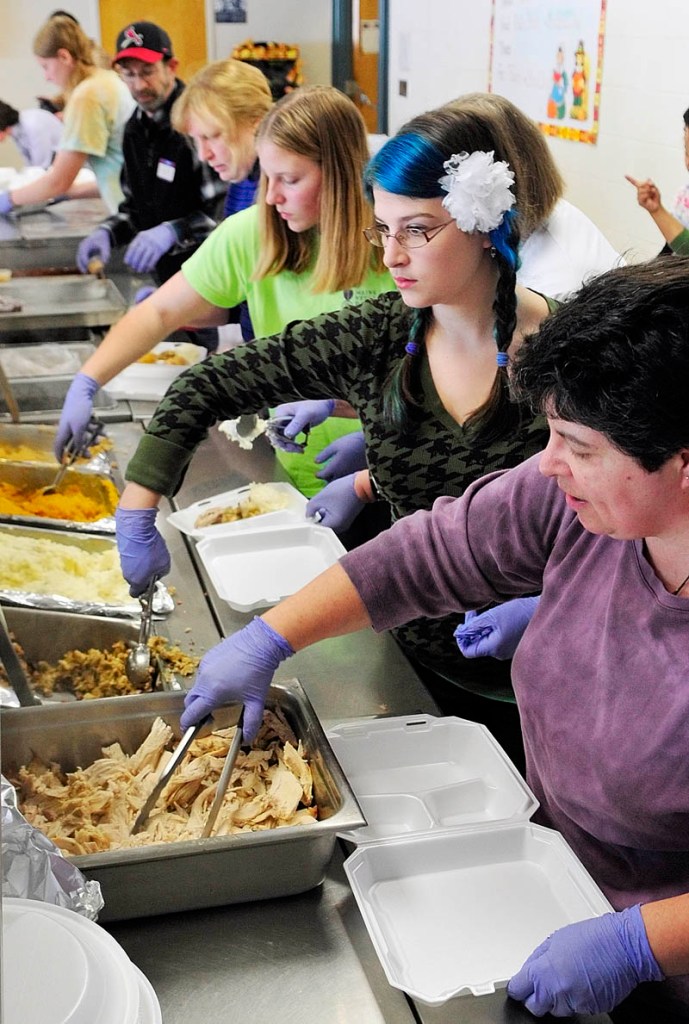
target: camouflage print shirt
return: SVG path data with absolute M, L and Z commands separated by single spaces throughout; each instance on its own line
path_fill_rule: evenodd
M 365 436 L 369 466 L 382 495 L 389 502 L 394 520 L 426 508 L 442 495 L 459 496 L 472 481 L 488 472 L 515 466 L 544 447 L 548 437 L 544 418 L 526 416 L 520 430 L 507 438 L 484 444 L 450 417 L 437 394 L 425 355 L 421 355 L 422 414 L 405 434 L 385 423 L 382 413 L 382 386 L 392 368 L 403 358 L 409 323 L 409 311 L 396 291 L 351 307 L 288 325 L 280 335 L 260 339 L 208 359 L 186 370 L 168 389 L 127 469 L 126 478 L 165 495 L 176 493 L 193 452 L 215 422 L 296 399 L 332 397 L 348 401 L 358 413 Z M 402 643 L 451 675 L 461 658 L 452 634 L 459 617 L 450 620 L 419 620 L 396 631 Z

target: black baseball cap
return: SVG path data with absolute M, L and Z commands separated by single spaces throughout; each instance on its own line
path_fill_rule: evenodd
M 116 44 L 116 52 L 113 63 L 129 58 L 138 60 L 148 63 L 155 63 L 165 58 L 173 57 L 171 40 L 165 31 L 155 24 L 147 21 L 139 21 L 130 24 L 119 33 Z

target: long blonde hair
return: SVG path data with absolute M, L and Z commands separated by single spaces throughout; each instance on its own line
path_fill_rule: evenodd
M 226 142 L 231 145 L 239 128 L 259 123 L 272 106 L 272 97 L 269 84 L 264 74 L 257 68 L 245 62 L 231 58 L 210 63 L 194 75 L 174 104 L 171 113 L 171 121 L 174 128 L 183 134 L 188 131 L 189 118 L 193 115 L 218 125 Z
M 327 86 L 302 87 L 279 100 L 258 128 L 257 141 L 268 140 L 281 148 L 308 158 L 319 165 L 322 173 L 319 227 L 300 233 L 292 232 L 272 206 L 266 203 L 266 179 L 262 174 L 258 200 L 261 235 L 261 254 L 253 276 L 257 280 L 284 270 L 303 273 L 315 263 L 311 287 L 314 292 L 334 292 L 358 286 L 372 267 L 382 268 L 379 254 L 373 253 L 362 232 L 372 221 L 371 209 L 363 191 L 363 169 L 368 159 L 367 136 L 364 122 L 353 102 L 337 89 Z
M 94 45 L 77 23 L 69 17 L 58 15 L 45 22 L 36 35 L 33 42 L 34 55 L 45 59 L 56 57 L 61 49 L 66 50 L 73 58 L 75 65 L 71 72 L 69 81 L 64 91 L 66 98 L 81 81 L 93 74 L 96 69 L 94 57 Z

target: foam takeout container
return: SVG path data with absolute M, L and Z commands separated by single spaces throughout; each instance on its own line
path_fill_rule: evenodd
M 390 984 L 424 1003 L 437 1006 L 458 995 L 483 995 L 505 986 L 534 949 L 556 928 L 611 911 L 610 904 L 560 834 L 529 821 L 539 804 L 507 756 L 484 726 L 457 718 L 420 716 L 346 722 L 327 731 L 328 738 L 367 820 L 366 828 L 340 835 L 358 847 L 343 866 L 375 948 Z
M 197 544 L 197 551 L 219 596 L 235 609 L 244 612 L 272 605 L 294 593 L 338 560 L 345 552 L 345 548 L 331 529 L 309 522 L 302 522 L 269 527 L 250 529 L 217 537 L 206 537 Z
M 228 523 L 222 523 L 198 528 L 194 525 L 198 517 L 207 510 L 214 507 L 228 508 L 237 506 L 250 490 L 251 484 L 201 499 L 183 509 L 171 513 L 166 519 L 169 523 L 185 534 L 199 540 L 208 537 L 218 537 L 266 526 L 273 526 L 288 523 L 301 523 L 305 521 L 307 498 L 288 482 L 271 482 L 268 486 L 283 495 L 288 503 L 284 508 Z
M 164 351 L 177 350 L 189 360 L 185 365 L 176 365 L 163 362 L 145 363 L 136 362 L 129 365 L 102 388 L 113 398 L 146 401 L 159 401 L 165 394 L 169 386 L 182 372 L 203 359 L 206 354 L 206 349 L 188 342 L 168 342 L 160 342 L 151 350 L 155 355 Z

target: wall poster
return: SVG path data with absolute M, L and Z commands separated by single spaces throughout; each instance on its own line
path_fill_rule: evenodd
M 596 143 L 598 135 L 604 40 L 606 0 L 571 0 L 567 3 L 550 0 L 493 0 L 491 34 L 490 91 L 506 96 L 539 123 L 545 134 L 586 143 Z

